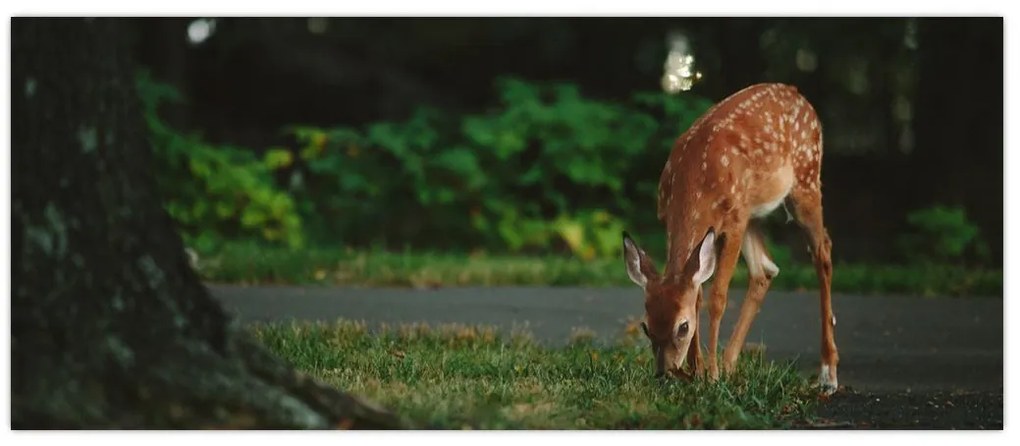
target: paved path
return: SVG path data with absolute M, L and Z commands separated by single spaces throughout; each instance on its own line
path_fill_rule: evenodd
M 430 291 L 406 289 L 291 287 L 248 287 L 209 285 L 212 294 L 244 321 L 318 320 L 330 321 L 342 318 L 365 321 L 371 324 L 425 321 L 431 323 L 463 323 L 495 325 L 504 329 L 526 325 L 540 342 L 565 343 L 574 327 L 585 327 L 595 330 L 601 340 L 608 341 L 622 334 L 627 319 L 641 317 L 644 309 L 638 288 L 555 288 L 535 287 L 455 288 Z M 840 383 L 862 390 L 881 391 L 975 390 L 1001 392 L 1003 385 L 1003 300 L 999 298 L 960 299 L 837 295 L 833 299 L 837 322 L 837 342 L 840 349 Z M 816 293 L 770 292 L 746 340 L 766 344 L 766 356 L 777 359 L 798 359 L 798 366 L 812 373 L 817 366 L 819 343 L 819 313 Z M 730 296 L 720 337 L 727 339 L 744 295 L 741 291 L 733 291 Z

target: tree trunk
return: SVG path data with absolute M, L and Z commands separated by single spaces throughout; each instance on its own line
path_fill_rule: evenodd
M 12 424 L 14 428 L 384 428 L 404 426 L 403 420 L 291 369 L 256 343 L 213 301 L 189 265 L 181 241 L 156 192 L 151 175 L 152 163 L 133 84 L 133 70 L 116 19 L 46 19 L 14 18 L 12 24 Z

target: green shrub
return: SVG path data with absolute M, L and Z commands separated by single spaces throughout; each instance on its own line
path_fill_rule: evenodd
M 475 167 L 474 153 L 448 146 L 448 132 L 440 133 L 444 118 L 436 111 L 422 108 L 405 122 L 379 122 L 360 130 L 349 128 L 322 129 L 295 125 L 286 130 L 304 146 L 296 152 L 296 164 L 282 172 L 290 177 L 290 190 L 317 238 L 338 240 L 345 244 L 356 244 L 360 241 L 390 243 L 418 239 L 438 244 L 468 229 L 468 210 L 454 204 L 478 193 L 479 184 L 485 181 L 482 171 Z
M 499 81 L 500 102 L 489 112 L 452 117 L 424 107 L 402 122 L 381 122 L 359 129 L 344 127 L 325 129 L 297 125 L 287 129 L 302 147 L 291 151 L 299 162 L 292 166 L 279 163 L 303 214 L 317 235 L 337 239 L 346 244 L 412 245 L 436 249 L 484 247 L 500 251 L 521 252 L 565 250 L 586 259 L 618 255 L 620 232 L 626 227 L 637 233 L 662 231 L 655 218 L 655 194 L 661 165 L 675 138 L 712 104 L 706 100 L 690 96 L 679 98 L 653 93 L 638 94 L 630 105 L 584 98 L 576 86 L 565 84 L 537 85 L 512 78 Z
M 900 236 L 899 243 L 901 250 L 907 259 L 914 262 L 931 263 L 956 263 L 964 261 L 966 256 L 970 254 L 983 257 L 987 255 L 987 247 L 979 240 L 979 228 L 967 219 L 964 208 L 936 205 L 928 208 L 916 210 L 907 215 L 907 220 L 913 232 Z
M 159 108 L 162 103 L 183 101 L 180 95 L 173 87 L 155 81 L 144 71 L 135 78 L 155 158 L 157 181 L 167 210 L 177 223 L 187 244 L 202 252 L 210 252 L 228 238 L 253 238 L 298 248 L 303 242 L 301 220 L 290 196 L 275 186 L 271 170 L 286 165 L 289 160 L 289 152 L 269 152 L 263 161 L 258 159 L 252 150 L 233 146 L 210 144 L 197 135 L 182 133 L 172 128 L 159 117 Z

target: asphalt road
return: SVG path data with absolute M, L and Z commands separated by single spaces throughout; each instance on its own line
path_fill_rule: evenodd
M 365 321 L 371 325 L 407 322 L 490 324 L 505 330 L 525 325 L 541 343 L 566 343 L 574 327 L 585 327 L 595 331 L 601 341 L 610 341 L 622 334 L 628 318 L 641 318 L 644 309 L 638 288 L 559 288 L 537 287 L 455 288 L 432 290 L 361 288 L 281 287 L 252 287 L 208 285 L 213 295 L 244 322 L 300 320 L 332 321 L 340 318 Z M 841 357 L 839 383 L 866 392 L 896 391 L 943 392 L 977 391 L 1001 394 L 1003 386 L 1003 300 L 999 298 L 974 298 L 970 299 L 862 296 L 835 294 L 833 303 L 837 320 L 837 342 Z M 778 359 L 796 359 L 799 367 L 808 372 L 816 372 L 820 342 L 818 294 L 770 291 L 746 341 L 765 344 L 767 357 Z M 720 337 L 723 346 L 744 296 L 742 290 L 731 291 Z

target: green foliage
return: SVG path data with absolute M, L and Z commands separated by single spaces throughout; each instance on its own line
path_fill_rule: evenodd
M 766 361 L 761 354 L 743 354 L 734 373 L 714 384 L 705 380 L 664 382 L 652 376 L 653 359 L 645 341 L 633 329 L 614 346 L 601 345 L 579 338 L 559 349 L 538 345 L 526 331 L 514 330 L 508 337 L 487 326 L 412 324 L 371 329 L 364 323 L 340 321 L 330 324 L 297 323 L 254 326 L 252 331 L 256 338 L 277 355 L 306 372 L 330 384 L 378 402 L 423 428 L 458 429 L 571 429 L 782 428 L 808 417 L 817 395 L 805 378 L 799 375 L 793 364 Z
M 352 244 L 362 241 L 397 242 L 415 239 L 441 242 L 467 230 L 468 210 L 455 204 L 478 192 L 479 184 L 485 181 L 472 152 L 438 143 L 445 119 L 433 110 L 421 109 L 404 123 L 379 122 L 362 131 L 348 128 L 324 129 L 296 126 L 287 129 L 303 146 L 297 153 L 295 166 L 283 172 L 291 177 L 291 191 L 317 236 Z
M 291 152 L 284 150 L 269 150 L 261 161 L 251 150 L 234 146 L 210 144 L 197 135 L 181 133 L 171 127 L 159 117 L 159 105 L 168 102 L 178 102 L 183 99 L 173 87 L 155 81 L 144 71 L 135 78 L 150 136 L 150 141 L 155 156 L 157 180 L 167 210 L 177 223 L 187 243 L 201 252 L 210 252 L 227 238 L 254 238 L 298 248 L 303 242 L 301 219 L 290 196 L 275 186 L 271 169 L 285 167 L 291 160 Z
M 278 164 L 291 179 L 292 190 L 305 217 L 322 234 L 350 244 L 368 241 L 389 245 L 404 243 L 432 248 L 486 248 L 516 252 L 566 250 L 585 259 L 618 255 L 620 233 L 624 227 L 656 229 L 654 198 L 661 161 L 671 149 L 672 141 L 711 105 L 708 101 L 694 97 L 677 98 L 653 93 L 639 94 L 631 105 L 584 98 L 576 86 L 568 84 L 538 85 L 515 79 L 501 79 L 497 84 L 501 101 L 487 113 L 453 117 L 423 107 L 404 122 L 379 122 L 362 129 L 295 126 L 288 129 L 302 147 L 294 151 L 299 165 Z
M 899 241 L 901 250 L 909 260 L 917 262 L 936 263 L 957 263 L 962 261 L 968 253 L 972 252 L 979 256 L 987 257 L 987 247 L 979 240 L 979 228 L 967 219 L 963 208 L 936 205 L 929 208 L 916 210 L 907 215 L 907 221 L 912 228 L 912 232 L 901 236 Z

